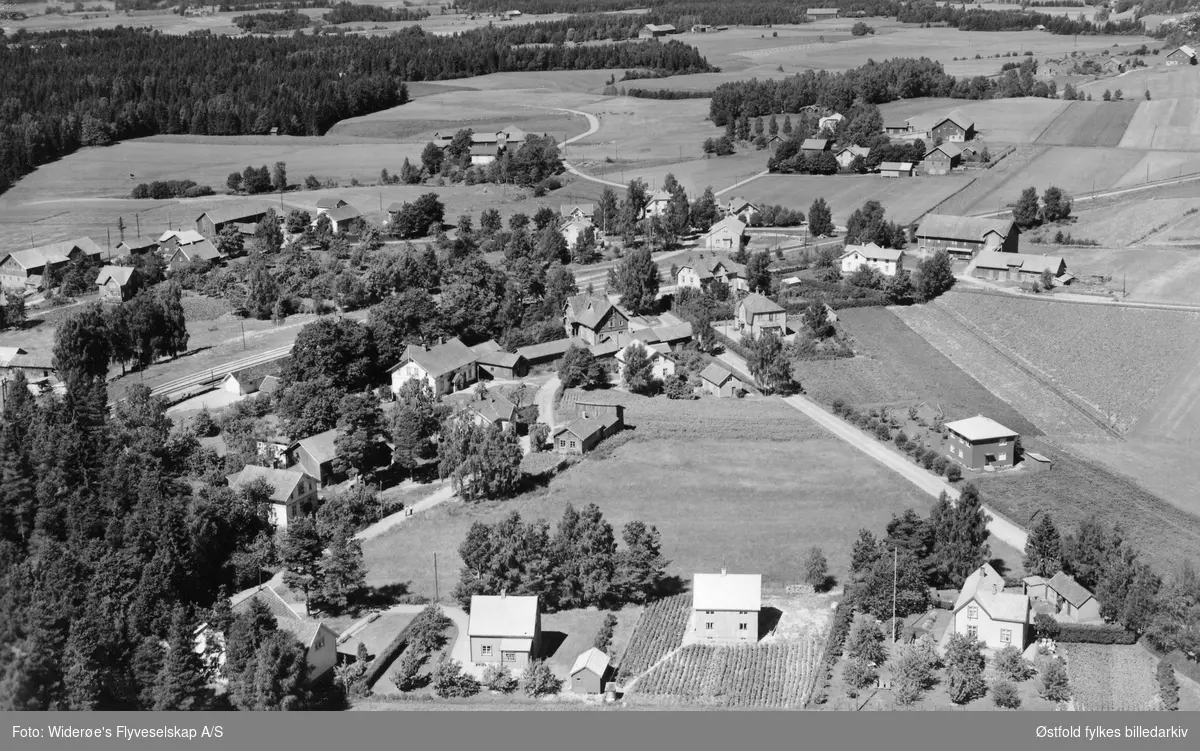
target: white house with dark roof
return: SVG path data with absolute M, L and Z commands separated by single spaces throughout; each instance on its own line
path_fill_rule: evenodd
M 226 477 L 230 487 L 237 490 L 255 480 L 260 479 L 265 480 L 272 490 L 270 497 L 273 503 L 273 521 L 278 528 L 286 529 L 290 521 L 301 516 L 308 516 L 316 512 L 319 503 L 317 482 L 314 478 L 296 469 L 277 469 L 247 464 L 240 472 Z
M 257 600 L 265 604 L 275 618 L 277 626 L 280 630 L 292 633 L 305 649 L 305 654 L 308 667 L 306 682 L 310 684 L 319 680 L 335 667 L 337 659 L 336 643 L 338 635 L 322 621 L 303 616 L 282 599 L 271 586 L 263 586 L 247 597 L 242 598 L 232 605 L 234 617 L 250 611 L 253 602 Z M 224 665 L 224 638 L 214 639 L 202 628 L 197 631 L 197 647 L 210 644 L 220 649 L 221 655 L 213 661 Z M 199 640 L 201 633 L 209 637 L 204 643 Z
M 574 406 L 574 417 L 556 429 L 551 435 L 551 443 L 556 453 L 581 455 L 589 451 L 602 440 L 621 431 L 624 426 L 623 417 L 625 408 L 621 405 L 576 402 Z M 559 415 L 560 419 L 568 419 L 571 415 Z
M 761 574 L 729 574 L 725 568 L 718 574 L 695 573 L 693 578 L 692 595 L 692 617 L 687 641 L 694 643 L 737 644 L 757 644 L 762 585 Z
M 1023 650 L 1026 646 L 1029 622 L 1030 600 L 1025 593 L 1005 592 L 1005 581 L 991 565 L 984 564 L 966 579 L 955 603 L 952 619 L 953 633 L 960 633 L 980 641 L 989 649 L 997 650 L 1010 646 Z
M 642 348 L 651 363 L 652 377 L 660 381 L 664 381 L 676 372 L 676 363 L 669 345 L 662 343 L 647 344 L 637 339 L 630 340 L 616 353 L 615 358 L 621 370 L 621 378 L 624 379 L 624 370 L 631 352 L 636 348 Z
M 869 155 L 871 148 L 852 145 L 839 149 L 835 155 L 840 168 L 847 169 L 853 164 L 855 158 L 860 157 L 866 159 Z
M 410 345 L 405 351 L 399 362 L 390 369 L 392 390 L 397 394 L 406 382 L 412 379 L 418 379 L 426 383 L 436 398 L 474 383 L 477 379 L 477 355 L 457 338 L 452 338 L 430 349 L 420 345 Z
M 541 611 L 538 597 L 509 595 L 502 591 L 498 596 L 476 595 L 471 596 L 468 630 L 471 658 L 475 665 L 499 664 L 510 669 L 515 675 L 539 657 L 541 644 Z
M 568 247 L 574 248 L 587 229 L 592 228 L 594 224 L 588 219 L 581 219 L 572 219 L 563 224 L 560 231 Z
M 903 269 L 903 262 L 904 254 L 902 250 L 881 247 L 874 243 L 868 243 L 864 245 L 848 245 L 841 257 L 841 270 L 844 275 L 849 275 L 864 267 L 874 268 L 880 273 L 886 276 L 894 276 Z
M 712 225 L 709 230 L 700 236 L 698 245 L 703 248 L 713 250 L 726 250 L 737 251 L 744 244 L 746 236 L 746 224 L 742 221 L 733 216 L 728 216 Z
M 786 333 L 786 312 L 783 307 L 763 295 L 756 293 L 751 293 L 738 302 L 735 315 L 738 329 L 750 333 L 753 337 L 758 337 L 765 331 L 771 331 L 781 336 Z
M 671 193 L 664 190 L 659 190 L 652 193 L 647 199 L 644 209 L 644 216 L 648 217 L 657 216 L 662 217 L 665 213 L 672 197 Z
M 590 221 L 593 219 L 595 211 L 594 204 L 588 203 L 583 204 L 562 204 L 559 208 L 559 214 L 562 219 L 567 221 L 583 219 Z

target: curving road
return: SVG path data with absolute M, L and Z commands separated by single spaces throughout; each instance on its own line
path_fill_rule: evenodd
M 589 124 L 589 128 L 586 132 L 560 142 L 556 145 L 561 149 L 570 144 L 588 137 L 596 133 L 600 128 L 600 122 L 598 117 L 590 113 L 576 110 L 536 105 L 524 105 L 528 107 L 569 113 L 586 118 Z M 627 187 L 622 184 L 586 174 L 578 170 L 573 164 L 564 160 L 563 165 L 568 172 L 582 179 L 622 189 Z

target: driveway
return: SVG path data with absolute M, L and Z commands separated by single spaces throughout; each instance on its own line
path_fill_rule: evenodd
M 555 426 L 554 397 L 561 383 L 558 377 L 554 375 L 538 389 L 535 399 L 539 413 L 538 421 L 547 425 L 553 430 Z
M 379 536 L 403 523 L 406 518 L 445 502 L 455 497 L 452 484 L 447 480 L 442 482 L 442 486 L 425 498 L 403 509 L 356 533 L 355 538 L 361 541 L 369 540 Z

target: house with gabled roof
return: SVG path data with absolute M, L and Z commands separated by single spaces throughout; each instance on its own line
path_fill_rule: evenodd
M 629 339 L 615 354 L 615 358 L 623 378 L 624 370 L 631 352 L 636 348 L 642 348 L 650 361 L 652 377 L 660 381 L 664 381 L 676 372 L 676 363 L 675 358 L 669 345 L 661 342 L 648 344 L 639 339 Z
M 448 395 L 445 401 L 452 404 L 476 424 L 495 426 L 503 430 L 515 424 L 517 407 L 509 400 L 499 393 L 489 391 L 483 394 L 477 393 L 459 393 Z
M 1016 442 L 1019 437 L 1018 433 L 985 416 L 978 416 L 946 423 L 943 427 L 948 431 L 947 445 L 949 457 L 971 469 L 981 469 L 987 467 L 1012 467 L 1016 460 Z
M 209 240 L 205 239 L 191 244 L 180 245 L 168 251 L 164 256 L 165 265 L 169 271 L 176 271 L 187 264 L 201 262 L 219 263 L 222 259 L 221 254 Z
M 349 204 L 344 205 L 331 209 L 325 214 L 328 218 L 330 222 L 332 234 L 339 234 L 347 230 L 348 228 L 355 220 L 363 218 L 363 215 L 359 209 Z
M 754 337 L 758 337 L 765 331 L 771 331 L 781 336 L 786 332 L 786 312 L 783 307 L 763 295 L 756 293 L 751 293 L 738 302 L 736 309 L 736 322 L 739 330 L 749 333 Z
M 589 221 L 593 219 L 595 211 L 594 204 L 588 203 L 584 204 L 564 204 L 560 205 L 559 210 L 560 217 L 564 220 L 568 221 L 585 219 Z
M 679 260 L 676 264 L 677 268 L 675 282 L 677 286 L 698 289 L 705 289 L 714 281 L 727 285 L 732 292 L 748 291 L 748 285 L 745 275 L 745 266 L 731 261 L 725 254 L 693 253 Z
M 866 159 L 869 155 L 871 148 L 852 145 L 838 150 L 835 155 L 840 168 L 845 169 L 850 168 L 856 158 L 860 157 Z
M 629 315 L 605 296 L 580 293 L 567 299 L 564 304 L 564 327 L 568 337 L 580 339 L 589 346 L 601 343 L 604 339 L 613 338 L 618 334 L 629 330 Z
M 746 384 L 730 370 L 714 359 L 700 374 L 701 389 L 705 392 L 717 397 L 736 397 L 738 393 L 747 391 Z
M 621 431 L 624 427 L 623 417 L 625 408 L 621 405 L 601 404 L 576 402 L 574 406 L 574 418 L 554 431 L 551 436 L 551 443 L 557 453 L 582 455 L 588 452 L 604 439 Z
M 390 369 L 392 391 L 398 394 L 404 383 L 411 379 L 421 380 L 428 385 L 435 398 L 463 388 L 477 381 L 477 354 L 456 337 L 429 348 L 418 344 L 409 345 L 398 363 Z
M 932 137 L 936 140 L 940 138 L 943 142 L 950 141 L 956 141 L 960 142 L 973 140 L 976 134 L 975 124 L 972 119 L 957 109 L 935 123 L 931 130 Z
M 541 645 L 541 610 L 538 596 L 508 595 L 503 589 L 498 596 L 472 595 L 470 604 L 468 628 L 471 659 L 475 665 L 499 664 L 516 674 L 540 657 Z
M 573 248 L 579 243 L 580 239 L 584 234 L 586 230 L 593 227 L 592 222 L 588 219 L 573 219 L 563 224 L 560 231 L 568 247 Z
M 119 255 L 135 256 L 150 253 L 157 252 L 160 243 L 152 237 L 139 237 L 126 240 L 124 240 L 117 245 L 116 249 Z
M 742 222 L 749 225 L 755 218 L 761 214 L 761 209 L 753 202 L 743 197 L 732 197 L 722 208 L 723 215 L 727 217 L 735 217 Z
M 597 694 L 603 691 L 604 682 L 610 663 L 609 656 L 595 647 L 591 647 L 576 658 L 569 673 L 572 693 L 585 694 Z
M 1099 602 L 1091 591 L 1081 585 L 1072 577 L 1060 570 L 1052 577 L 1048 579 L 1038 576 L 1028 576 L 1023 579 L 1025 593 L 1035 600 L 1040 600 L 1053 605 L 1056 619 L 1078 622 L 1098 621 L 1102 619 Z
M 236 490 L 258 479 L 264 480 L 271 487 L 272 513 L 274 524 L 281 529 L 286 529 L 290 521 L 303 516 L 309 516 L 315 513 L 319 505 L 317 480 L 298 469 L 278 469 L 254 465 L 246 465 L 240 472 L 227 476 L 227 481 L 230 487 Z
M 648 196 L 643 211 L 643 216 L 648 217 L 665 215 L 672 196 L 672 194 L 664 190 L 657 190 Z
M 172 229 L 164 232 L 159 238 L 158 243 L 161 251 L 164 255 L 168 252 L 174 250 L 176 247 L 204 242 L 206 237 L 197 231 L 192 229 L 174 230 Z
M 932 175 L 943 175 L 948 174 L 962 162 L 963 149 L 957 142 L 946 141 L 927 151 L 922 162 L 924 173 Z
M 222 380 L 220 389 L 239 396 L 245 396 L 259 392 L 265 379 L 270 378 L 275 379 L 282 368 L 284 359 L 280 359 L 229 372 Z
M 1005 592 L 1005 581 L 990 564 L 984 564 L 966 579 L 955 603 L 952 619 L 952 632 L 962 634 L 982 642 L 987 649 L 998 650 L 1011 645 L 1022 651 L 1026 647 L 1029 628 L 1030 600 L 1025 593 Z
M 872 242 L 861 245 L 847 245 L 841 257 L 841 270 L 844 275 L 852 274 L 861 268 L 866 267 L 874 268 L 885 276 L 894 276 L 903 270 L 903 264 L 904 254 L 902 250 L 881 247 Z
M 99 272 L 95 283 L 99 290 L 101 300 L 121 302 L 131 299 L 141 287 L 141 275 L 135 268 L 120 266 L 103 266 Z
M 840 123 L 846 119 L 844 115 L 835 112 L 822 117 L 818 120 L 818 131 L 832 134 L 836 129 Z
M 46 274 L 60 269 L 72 262 L 86 260 L 92 262 L 99 262 L 104 251 L 90 238 L 81 237 L 76 239 L 44 245 L 29 249 L 10 252 L 0 256 L 0 287 L 24 289 L 35 288 L 41 284 Z
M 1196 50 L 1187 45 L 1182 45 L 1165 56 L 1165 63 L 1170 66 L 1181 65 L 1197 65 L 1197 55 Z
M 657 39 L 664 36 L 678 33 L 676 29 L 672 24 L 647 24 L 642 27 L 638 34 L 638 38 L 645 39 Z
M 1019 248 L 1019 229 L 1011 218 L 999 218 L 977 217 L 937 214 L 928 214 L 921 220 L 915 234 L 920 256 L 925 258 L 939 250 L 946 250 L 952 258 L 969 259 L 984 249 L 1007 253 L 1017 253 Z
M 315 215 L 319 216 L 328 212 L 328 211 L 348 205 L 348 202 L 341 198 L 336 196 L 327 196 L 317 200 Z
M 334 477 L 334 462 L 339 454 L 336 443 L 339 431 L 335 428 L 293 442 L 286 451 L 287 462 L 290 467 L 302 470 L 305 474 L 314 479 L 323 487 Z
M 254 235 L 258 224 L 268 213 L 271 209 L 260 204 L 246 203 L 239 202 L 207 211 L 202 214 L 196 219 L 195 228 L 198 233 L 210 239 L 217 237 L 224 228 L 234 225 L 243 235 Z
M 703 248 L 713 250 L 730 250 L 735 251 L 739 250 L 746 240 L 746 223 L 733 216 L 727 216 L 711 226 L 709 230 L 700 236 L 698 245 Z
M 913 128 L 912 124 L 908 120 L 902 119 L 888 119 L 884 121 L 883 129 L 885 134 L 892 135 L 900 135 L 912 132 Z
M 1056 280 L 1066 274 L 1066 263 L 1064 258 L 1060 256 L 1020 253 L 1006 253 L 987 250 L 980 252 L 971 264 L 972 276 L 985 279 L 1004 281 L 1031 282 L 1039 280 L 1047 270 Z
M 808 138 L 801 142 L 801 153 L 807 157 L 816 155 L 830 150 L 833 144 L 832 140 L 825 138 Z
M 523 378 L 529 374 L 529 361 L 519 353 L 506 352 L 495 340 L 489 340 L 469 348 L 477 355 L 476 363 L 478 376 L 481 380 L 487 378 L 511 380 Z
M 723 567 L 719 574 L 696 573 L 693 578 L 692 593 L 692 615 L 688 637 L 690 642 L 722 644 L 754 644 L 758 642 L 759 617 L 762 604 L 762 577 L 758 574 L 730 574 Z
M 304 648 L 308 670 L 305 682 L 310 684 L 319 681 L 332 671 L 337 661 L 336 646 L 338 635 L 322 621 L 309 618 L 301 615 L 279 596 L 273 588 L 265 585 L 232 605 L 232 611 L 235 617 L 250 611 L 254 600 L 258 600 L 265 604 L 275 618 L 277 627 L 294 635 Z M 223 654 L 218 662 L 223 665 L 224 659 Z M 219 642 L 223 648 L 223 637 Z M 209 638 L 209 643 L 217 641 Z
M 807 17 L 814 20 L 837 18 L 840 13 L 839 8 L 807 8 L 803 11 Z

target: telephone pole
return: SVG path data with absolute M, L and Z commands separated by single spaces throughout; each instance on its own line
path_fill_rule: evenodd
M 896 614 L 898 565 L 898 552 L 896 547 L 893 543 L 894 562 L 893 593 L 892 628 L 893 644 L 896 640 Z
M 437 558 L 436 551 L 433 555 L 434 578 L 435 590 L 435 602 L 440 602 L 440 595 L 438 585 Z

